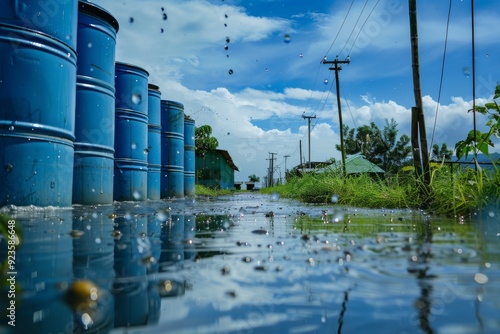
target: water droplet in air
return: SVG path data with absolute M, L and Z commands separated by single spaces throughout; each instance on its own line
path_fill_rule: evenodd
M 13 131 L 15 129 L 14 126 L 10 126 L 8 129 L 9 131 Z
M 140 94 L 138 93 L 134 93 L 131 98 L 133 103 L 136 104 L 140 104 L 142 100 L 142 98 Z
M 6 164 L 5 166 L 5 170 L 8 172 L 12 171 L 14 167 L 13 166 L 13 165 L 9 163 L 10 164 Z
M 137 145 L 134 143 L 131 144 L 131 149 L 134 150 L 136 149 Z
M 331 202 L 335 204 L 336 203 L 338 202 L 338 198 L 339 199 L 337 194 L 333 194 L 335 195 L 332 195 L 331 200 Z
M 479 284 L 486 284 L 488 282 L 488 278 L 485 274 L 481 273 L 476 273 L 474 277 L 474 280 Z
M 463 73 L 467 78 L 471 75 L 471 71 L 469 67 L 464 67 L 463 69 Z
M 138 201 L 139 200 L 141 199 L 141 193 L 140 195 L 139 191 L 134 191 L 133 194 L 133 198 Z
M 164 29 L 162 28 L 160 28 L 160 32 L 163 33 L 164 33 Z
M 228 44 L 227 46 L 226 44 L 224 47 L 225 50 L 228 50 L 229 48 Z
M 299 55 L 300 58 L 303 58 L 303 54 L 301 52 Z
M 329 79 L 324 79 L 323 83 L 326 85 L 327 85 L 329 81 L 327 80 Z
M 271 199 L 273 201 L 275 201 L 279 199 L 279 194 L 275 192 L 273 194 L 272 192 Z
M 90 41 L 88 44 L 88 48 L 92 48 L 92 44 Z
M 291 36 L 289 34 L 285 34 L 284 37 L 284 42 L 286 43 L 290 43 L 291 41 Z
M 98 237 L 95 239 L 95 243 L 97 244 L 101 244 L 102 240 L 100 237 Z
M 231 69 L 230 68 L 228 72 L 230 76 L 231 75 L 233 74 L 233 70 Z
M 129 22 L 132 23 L 134 22 L 134 18 L 132 17 L 130 17 Z
M 168 18 L 167 14 L 165 13 L 163 13 L 163 20 L 165 20 L 165 22 Z

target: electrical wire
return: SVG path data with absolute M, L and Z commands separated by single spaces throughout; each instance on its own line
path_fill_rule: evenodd
M 358 17 L 350 34 L 343 47 L 339 53 L 339 55 L 341 55 L 343 51 L 346 47 L 354 32 L 356 27 L 357 26 L 360 19 L 365 9 L 367 4 L 368 4 L 369 0 L 366 0 L 364 5 L 361 11 L 361 12 Z
M 330 52 L 333 47 L 333 46 L 337 39 L 340 34 L 349 14 L 354 3 L 354 0 L 352 0 L 351 4 L 345 17 L 337 33 L 337 34 L 334 39 L 329 48 L 325 54 L 325 57 Z
M 439 109 L 441 96 L 442 88 L 444 73 L 445 63 L 447 48 L 449 28 L 451 14 L 452 4 L 452 0 L 450 0 L 447 19 L 446 30 L 444 48 L 442 62 L 440 80 L 439 88 L 438 93 L 437 103 L 435 115 L 433 128 L 432 133 L 430 146 L 431 150 L 433 146 L 434 137 L 436 129 Z
M 353 48 L 361 32 L 362 32 L 365 25 L 370 17 L 377 6 L 379 4 L 380 0 L 377 0 L 377 1 L 372 9 L 366 18 L 356 36 L 352 44 L 350 49 L 349 50 L 348 55 L 350 55 Z

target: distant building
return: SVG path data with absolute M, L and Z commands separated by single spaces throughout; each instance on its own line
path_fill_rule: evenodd
M 237 166 L 234 163 L 228 151 L 218 149 L 208 153 L 203 157 L 197 156 L 195 165 L 196 173 L 196 183 L 208 187 L 218 189 L 234 189 L 234 172 L 239 171 Z
M 383 174 L 386 172 L 378 166 L 367 160 L 363 155 L 360 154 L 348 155 L 345 162 L 346 166 L 346 174 L 351 175 L 367 173 L 372 175 Z M 304 163 L 300 165 L 293 168 L 292 173 L 300 175 L 302 173 L 312 172 L 316 173 L 329 172 L 335 172 L 342 173 L 342 167 L 341 160 L 333 163 L 329 162 L 310 162 L 311 168 L 309 168 L 309 163 Z

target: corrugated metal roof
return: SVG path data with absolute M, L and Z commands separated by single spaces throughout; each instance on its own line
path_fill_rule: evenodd
M 239 171 L 238 167 L 235 165 L 228 151 L 224 150 L 217 149 L 216 151 L 222 155 L 228 164 L 233 170 L 238 171 Z
M 367 160 L 363 155 L 360 154 L 351 155 L 346 158 L 346 173 L 349 174 L 372 173 L 386 173 L 381 168 Z M 341 161 L 330 165 L 324 168 L 320 169 L 316 171 L 340 170 L 341 166 Z

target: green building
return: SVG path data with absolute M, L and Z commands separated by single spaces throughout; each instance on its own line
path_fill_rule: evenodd
M 237 166 L 234 163 L 228 151 L 216 149 L 215 151 L 207 153 L 204 157 L 196 156 L 195 168 L 196 170 L 196 183 L 207 187 L 219 189 L 234 189 L 234 172 L 239 171 Z

